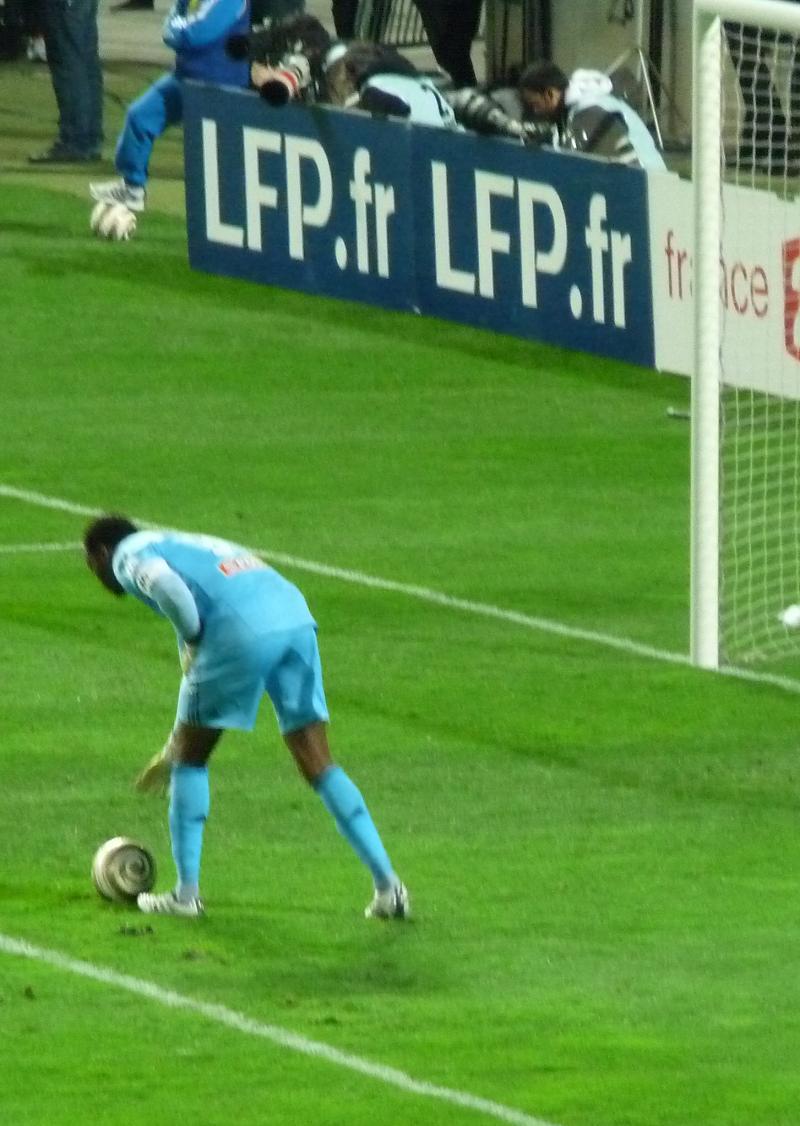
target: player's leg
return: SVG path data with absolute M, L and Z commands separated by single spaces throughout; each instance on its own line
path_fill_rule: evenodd
M 145 913 L 161 913 L 194 916 L 202 913 L 199 884 L 204 829 L 210 806 L 208 760 L 222 733 L 221 729 L 190 725 L 179 721 L 173 731 L 164 753 L 164 760 L 169 763 L 170 784 L 169 824 L 173 858 L 177 872 L 176 891 L 163 894 L 146 893 L 138 897 L 138 905 Z
M 332 762 L 327 738 L 326 725 L 328 717 L 316 631 L 312 626 L 306 626 L 282 637 L 271 656 L 266 686 L 276 712 L 281 732 L 301 773 L 318 795 L 333 818 L 337 827 L 359 858 L 371 872 L 376 890 L 376 898 L 367 910 L 370 915 L 405 917 L 410 911 L 406 890 L 397 876 L 361 793 L 342 768 Z
M 411 913 L 408 892 L 395 872 L 361 792 L 341 767 L 333 763 L 330 753 L 325 725 L 318 721 L 293 731 L 284 732 L 283 736 L 301 773 L 318 795 L 333 818 L 339 831 L 372 874 L 376 895 L 366 911 L 368 916 L 405 918 Z
M 394 872 L 389 858 L 360 791 L 341 767 L 333 763 L 330 753 L 325 725 L 321 722 L 315 722 L 294 731 L 284 733 L 284 738 L 302 775 L 315 791 L 333 818 L 337 827 L 360 859 L 370 869 L 377 890 L 386 891 L 400 882 Z
M 90 184 L 90 193 L 94 199 L 108 203 L 122 202 L 132 211 L 143 211 L 145 206 L 145 188 L 148 178 L 149 163 L 154 142 L 168 127 L 181 121 L 183 110 L 181 87 L 178 79 L 172 74 L 162 76 L 139 98 L 128 109 L 123 128 L 117 143 L 115 165 L 123 180 Z

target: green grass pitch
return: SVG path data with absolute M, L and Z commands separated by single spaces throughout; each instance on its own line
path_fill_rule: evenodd
M 665 413 L 688 402 L 685 381 L 458 327 L 190 273 L 180 212 L 179 137 L 163 142 L 154 165 L 153 205 L 132 244 L 117 247 L 89 237 L 85 173 L 26 170 L 24 154 L 50 139 L 52 107 L 44 74 L 6 65 L 0 150 L 6 174 L 0 186 L 0 484 L 68 501 L 63 511 L 0 495 L 0 715 L 0 1121 L 17 1126 L 203 1123 L 448 1126 L 533 1120 L 567 1126 L 797 1126 L 799 1091 L 797 695 L 769 684 L 736 681 L 588 641 L 312 571 L 303 559 L 682 654 L 687 648 L 688 427 Z M 98 900 L 87 875 L 96 845 L 119 832 L 142 838 L 157 853 L 163 888 L 172 878 L 164 803 L 135 795 L 130 781 L 169 732 L 179 675 L 171 630 L 129 600 L 112 600 L 88 574 L 78 551 L 35 548 L 78 541 L 86 519 L 69 506 L 123 510 L 150 521 L 217 533 L 296 559 L 281 569 L 303 588 L 319 621 L 334 753 L 361 787 L 417 909 L 411 926 L 369 924 L 361 917 L 370 884 L 316 799 L 297 778 L 267 707 L 253 736 L 228 735 L 214 756 L 204 867 L 208 916 L 198 922 L 145 918 Z M 459 1105 L 309 1056 L 202 1015 L 8 951 L 19 940 L 229 1011 L 501 1108 Z M 125 101 L 145 76 L 120 69 L 108 81 Z

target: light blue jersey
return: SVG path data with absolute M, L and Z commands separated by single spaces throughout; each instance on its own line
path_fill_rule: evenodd
M 316 638 L 316 624 L 299 589 L 243 546 L 210 536 L 160 531 L 140 531 L 120 541 L 111 559 L 114 574 L 124 590 L 172 622 L 180 642 L 196 640 L 196 658 L 181 685 L 177 720 L 199 726 L 252 729 L 262 694 L 269 693 L 283 733 L 328 718 Z

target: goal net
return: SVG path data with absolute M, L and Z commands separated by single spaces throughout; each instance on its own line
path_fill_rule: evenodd
M 778 662 L 797 653 L 797 637 L 780 624 L 780 610 L 800 599 L 800 4 L 769 0 L 695 0 L 693 171 L 695 206 L 695 364 L 692 395 L 692 658 L 706 667 Z

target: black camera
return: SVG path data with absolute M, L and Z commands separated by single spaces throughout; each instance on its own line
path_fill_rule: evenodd
M 467 129 L 482 134 L 508 137 L 527 145 L 543 145 L 552 144 L 553 134 L 552 126 L 545 122 L 523 121 L 506 112 L 505 108 L 486 93 L 478 89 L 464 88 L 449 94 L 447 99 L 454 111 L 456 120 Z
M 271 71 L 263 82 L 258 83 L 259 94 L 272 106 L 281 106 L 298 97 L 316 101 L 323 78 L 323 62 L 331 43 L 330 35 L 320 22 L 312 16 L 302 15 L 275 20 L 261 28 L 255 28 L 248 36 L 231 36 L 226 43 L 226 51 L 232 57 L 259 64 Z
M 260 96 L 272 106 L 282 106 L 299 96 L 312 85 L 311 64 L 305 55 L 291 55 L 280 61 L 278 66 L 270 69 L 270 76 L 258 86 Z

